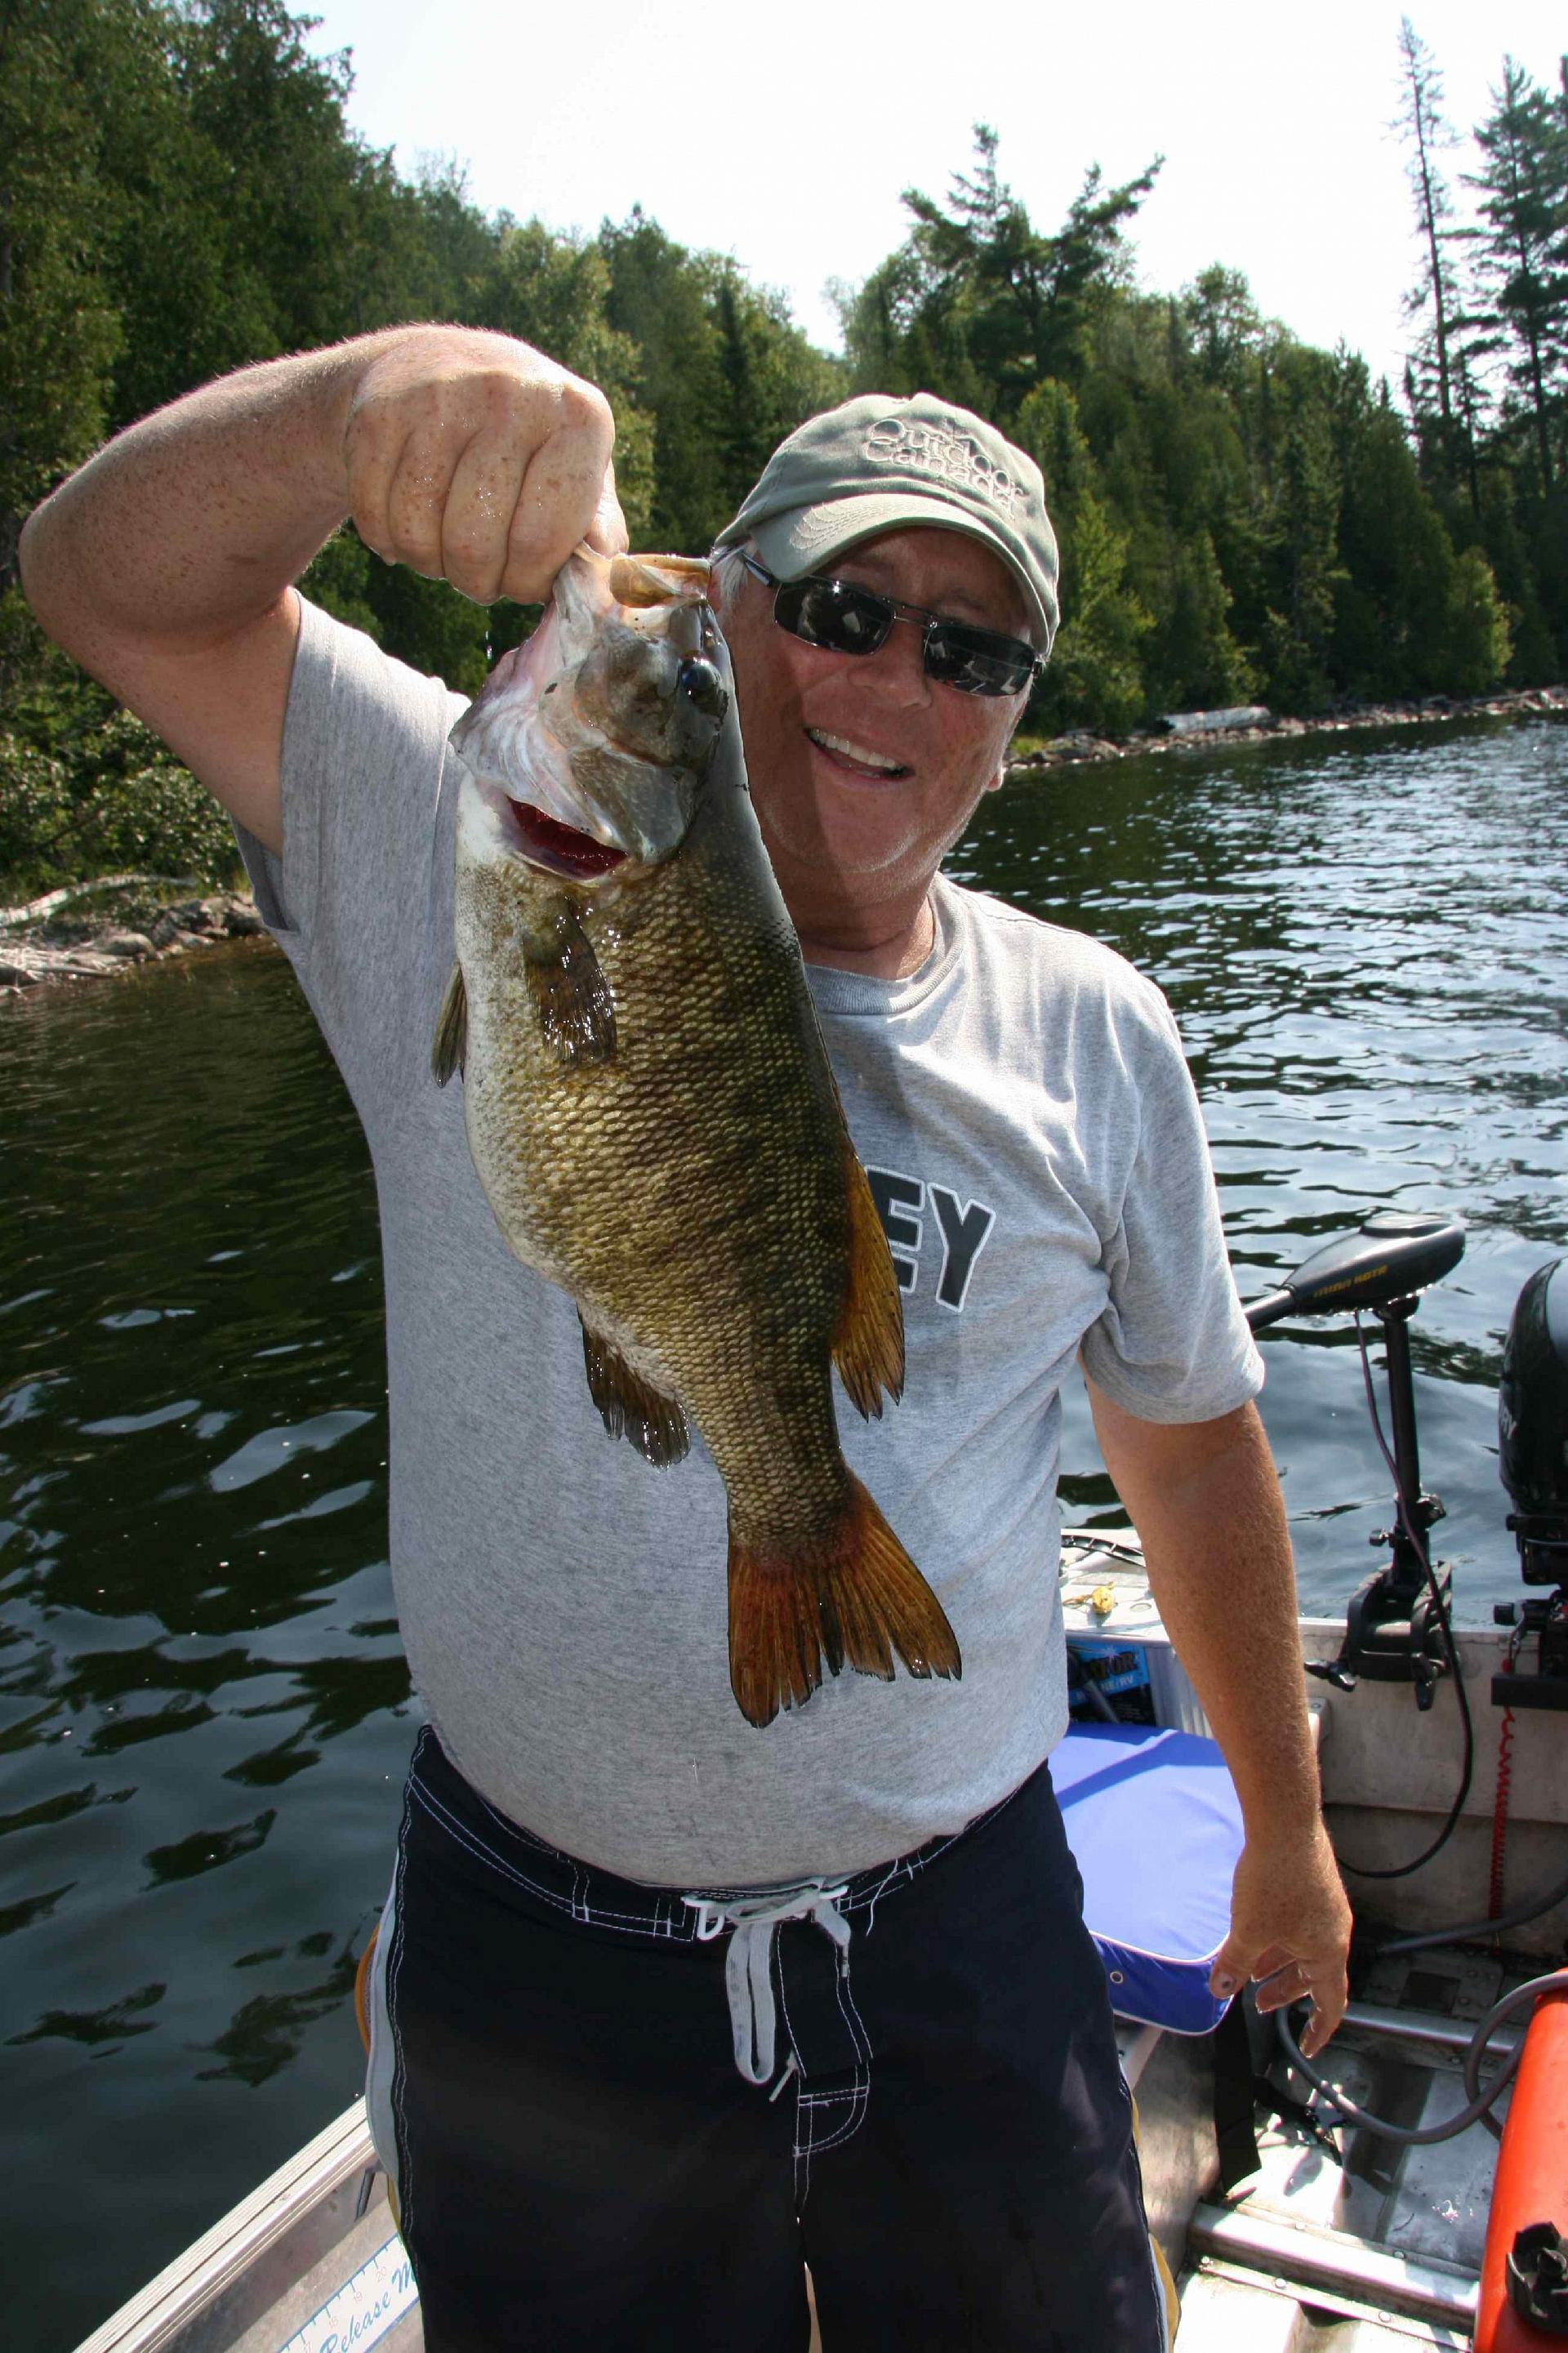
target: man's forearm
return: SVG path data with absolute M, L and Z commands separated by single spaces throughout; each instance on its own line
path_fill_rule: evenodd
M 232 638 L 269 609 L 349 512 L 343 443 L 345 413 L 363 369 L 387 335 L 250 367 L 185 396 L 121 434 L 57 491 L 27 522 L 20 548 L 25 588 L 45 628 L 91 668 L 100 646 L 129 639 L 170 651 L 200 650 Z
M 1249 1835 L 1313 1822 L 1319 1811 L 1319 1787 L 1304 1693 L 1291 1553 L 1283 1504 L 1261 1422 L 1253 1407 L 1205 1425 L 1151 1425 L 1124 1415 L 1096 1393 L 1095 1420 L 1113 1478 L 1142 1541 L 1152 1596 L 1230 1765 Z

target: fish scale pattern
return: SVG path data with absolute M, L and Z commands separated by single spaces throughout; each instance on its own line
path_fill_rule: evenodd
M 588 1323 L 614 1338 L 644 1377 L 680 1400 L 712 1453 L 742 1525 L 805 1531 L 843 1503 L 845 1482 L 828 1366 L 848 1282 L 850 1147 L 794 936 L 781 907 L 744 791 L 711 775 L 705 806 L 682 853 L 634 881 L 577 893 L 579 916 L 616 1007 L 616 1050 L 606 1060 L 565 1066 L 545 1043 L 514 953 L 518 896 L 542 901 L 560 885 L 519 860 L 476 878 L 481 954 L 469 959 L 468 1124 L 476 1164 L 510 1247 L 573 1293 Z

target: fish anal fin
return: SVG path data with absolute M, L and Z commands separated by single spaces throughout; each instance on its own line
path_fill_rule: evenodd
M 606 1060 L 614 1055 L 617 1040 L 614 997 L 595 950 L 574 909 L 563 905 L 552 928 L 548 948 L 541 952 L 531 940 L 523 965 L 545 1042 L 567 1067 Z
M 455 1072 L 466 1071 L 468 1017 L 466 988 L 461 965 L 455 963 L 439 1010 L 431 1055 L 432 1071 L 437 1085 L 446 1085 Z
M 884 1390 L 897 1402 L 901 1394 L 904 1376 L 904 1341 L 901 1303 L 892 1258 L 865 1171 L 852 1151 L 846 1146 L 846 1170 L 850 1233 L 847 1283 L 832 1348 L 833 1358 L 850 1399 L 863 1417 L 880 1417 Z
M 626 1438 L 648 1462 L 659 1468 L 685 1458 L 689 1447 L 689 1435 L 683 1409 L 677 1400 L 654 1388 L 633 1370 L 615 1344 L 581 1319 L 588 1388 L 610 1435 Z
M 963 1670 L 959 1645 L 941 1605 L 862 1483 L 848 1473 L 845 1506 L 805 1545 L 745 1539 L 731 1522 L 729 1548 L 729 1646 L 732 1691 L 742 1714 L 754 1726 L 765 1726 L 782 1708 L 801 1707 L 828 1674 L 848 1668 L 892 1682 L 895 1654 L 912 1677 L 959 1680 Z

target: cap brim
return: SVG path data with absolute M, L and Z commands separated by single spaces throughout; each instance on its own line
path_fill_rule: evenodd
M 747 532 L 767 568 L 783 582 L 818 571 L 866 539 L 896 529 L 912 526 L 936 527 L 965 536 L 990 549 L 1005 566 L 1023 594 L 1037 649 L 1050 646 L 1053 625 L 1026 571 L 998 534 L 945 499 L 900 491 L 849 496 L 771 516 L 751 524 Z

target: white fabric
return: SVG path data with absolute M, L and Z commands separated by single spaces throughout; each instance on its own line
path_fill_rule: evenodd
M 774 1933 L 779 1924 L 798 1919 L 812 1919 L 843 1953 L 850 1942 L 850 1925 L 836 1906 L 847 1891 L 843 1883 L 834 1886 L 813 1884 L 789 1892 L 746 1898 L 720 1898 L 688 1895 L 682 1900 L 698 1912 L 697 1940 L 710 1941 L 728 1926 L 731 1932 L 725 1957 L 726 1988 L 737 2067 L 744 2079 L 758 2085 L 772 2083 L 775 2068 L 776 2019 L 772 1974 Z

